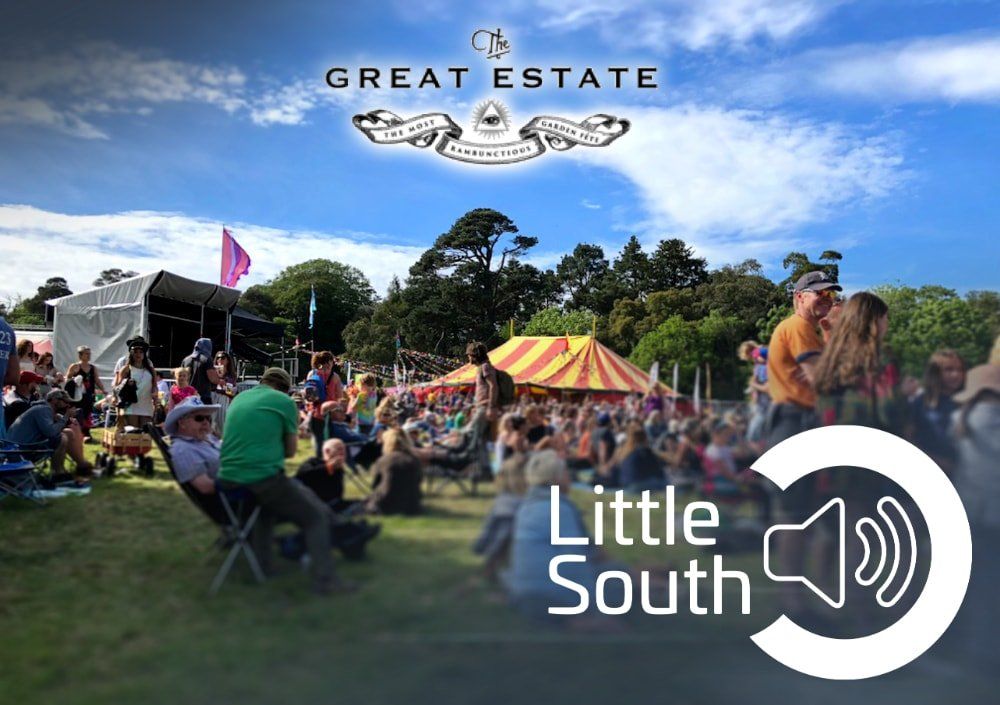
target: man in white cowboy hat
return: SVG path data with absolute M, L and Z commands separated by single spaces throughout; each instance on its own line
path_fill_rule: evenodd
M 220 407 L 216 405 L 204 404 L 197 395 L 185 399 L 168 412 L 164 425 L 164 429 L 171 439 L 171 455 L 178 481 L 182 483 L 189 483 L 202 494 L 215 494 L 215 481 L 220 465 L 221 442 L 212 434 L 212 423 L 216 412 Z

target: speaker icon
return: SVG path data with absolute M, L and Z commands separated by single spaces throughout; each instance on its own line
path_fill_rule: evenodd
M 774 525 L 766 531 L 763 541 L 763 562 L 765 574 L 775 582 L 800 582 L 835 609 L 845 605 L 846 550 L 845 501 L 841 498 L 833 498 L 802 523 Z M 864 587 L 872 586 L 884 573 L 884 579 L 876 594 L 876 600 L 881 607 L 889 608 L 897 604 L 911 583 L 916 567 L 917 543 L 912 521 L 898 501 L 886 495 L 877 502 L 876 508 L 886 527 L 889 538 L 876 521 L 869 517 L 860 518 L 853 527 L 861 542 L 863 555 L 854 574 L 855 582 Z M 810 533 L 825 523 L 833 523 L 837 548 L 836 577 L 834 594 L 829 594 L 804 575 L 783 575 L 772 569 L 772 538 L 784 532 Z M 902 582 L 891 596 L 885 596 L 901 572 L 901 551 L 903 547 L 897 523 L 901 523 L 905 529 L 904 537 L 908 547 L 908 562 Z M 895 523 L 887 511 L 888 506 L 897 517 Z M 873 554 L 872 545 L 877 542 L 877 558 Z M 886 573 L 886 567 L 891 553 L 892 560 Z

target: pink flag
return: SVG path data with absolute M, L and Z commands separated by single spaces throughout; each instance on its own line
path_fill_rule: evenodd
M 237 242 L 224 226 L 222 242 L 222 258 L 220 284 L 229 287 L 235 287 L 239 279 L 244 275 L 248 273 L 251 265 L 251 260 L 248 254 Z

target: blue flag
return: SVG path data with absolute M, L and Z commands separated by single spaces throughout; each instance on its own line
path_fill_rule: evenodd
M 309 325 L 311 331 L 314 326 L 314 316 L 317 308 L 315 291 L 314 287 L 311 287 L 311 297 L 309 307 Z

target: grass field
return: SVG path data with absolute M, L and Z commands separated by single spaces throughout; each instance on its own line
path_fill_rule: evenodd
M 96 480 L 90 496 L 57 499 L 44 509 L 7 499 L 0 509 L 0 703 L 163 703 L 430 702 L 440 703 L 547 702 L 597 703 L 627 698 L 681 703 L 744 702 L 842 702 L 904 697 L 903 703 L 943 702 L 944 693 L 956 694 L 947 677 L 910 668 L 875 683 L 837 684 L 801 677 L 768 660 L 746 638 L 775 617 L 766 582 L 760 579 L 759 555 L 736 558 L 733 565 L 754 575 L 753 617 L 652 617 L 628 619 L 626 630 L 589 635 L 539 627 L 520 618 L 478 574 L 478 561 L 468 548 L 492 499 L 460 497 L 454 490 L 427 500 L 427 514 L 418 518 L 387 518 L 366 562 L 337 564 L 345 576 L 361 584 L 358 592 L 347 596 L 315 597 L 297 564 L 260 587 L 241 575 L 233 575 L 216 598 L 207 597 L 207 587 L 221 558 L 211 547 L 216 531 L 188 502 L 157 461 L 157 477 Z M 617 549 L 618 556 L 633 563 L 684 566 L 694 548 L 659 548 Z M 989 701 L 987 684 L 961 682 L 979 702 Z M 290 468 L 306 456 L 305 441 Z

